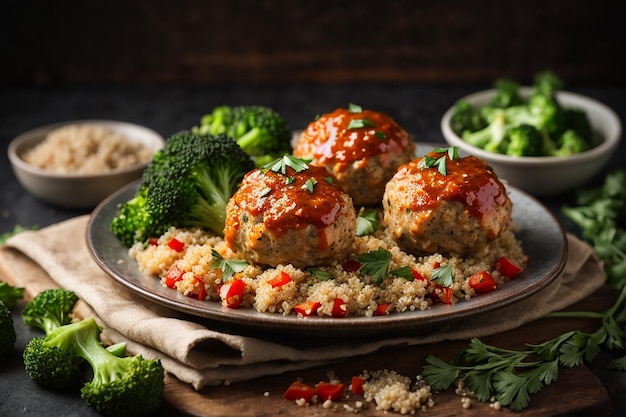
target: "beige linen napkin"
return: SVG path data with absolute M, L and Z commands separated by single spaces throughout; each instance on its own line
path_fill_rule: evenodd
M 167 372 L 199 389 L 205 386 L 245 380 L 267 375 L 308 368 L 376 351 L 384 347 L 466 339 L 488 335 L 513 329 L 553 311 L 561 309 L 589 295 L 604 283 L 604 272 L 591 247 L 573 236 L 568 236 L 569 259 L 562 274 L 552 283 L 529 300 L 502 308 L 497 315 L 491 314 L 488 320 L 480 316 L 454 323 L 454 327 L 426 335 L 353 341 L 348 339 L 336 340 L 306 348 L 282 344 L 259 338 L 230 334 L 210 329 L 189 319 L 183 314 L 158 305 L 132 293 L 103 272 L 91 257 L 87 249 L 85 235 L 88 216 L 80 216 L 40 230 L 23 232 L 9 239 L 5 247 L 0 248 L 0 255 L 9 255 L 28 266 L 32 272 L 11 277 L 12 284 L 26 287 L 36 282 L 40 285 L 58 286 L 74 291 L 91 309 L 104 328 L 103 335 L 113 343 L 126 341 L 130 353 L 140 353 L 149 358 L 160 358 Z M 53 281 L 43 284 L 50 277 Z

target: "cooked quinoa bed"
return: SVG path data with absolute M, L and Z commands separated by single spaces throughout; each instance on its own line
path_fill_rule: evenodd
M 440 288 L 429 280 L 436 267 L 443 265 L 451 265 L 455 282 L 450 286 L 453 297 L 446 300 L 451 304 L 476 296 L 475 291 L 469 286 L 468 279 L 472 274 L 487 270 L 499 285 L 508 280 L 495 266 L 498 259 L 502 257 L 525 269 L 526 257 L 512 230 L 508 230 L 477 253 L 462 257 L 447 257 L 437 253 L 425 256 L 415 256 L 401 250 L 386 234 L 384 230 L 379 230 L 375 234 L 355 239 L 351 253 L 346 260 L 329 265 L 316 267 L 317 271 L 328 272 L 332 278 L 319 279 L 308 269 L 299 269 L 290 264 L 280 265 L 274 268 L 250 265 L 233 277 L 244 282 L 245 288 L 239 308 L 253 308 L 260 312 L 288 315 L 295 314 L 294 307 L 306 301 L 320 302 L 317 316 L 335 316 L 336 299 L 343 300 L 342 310 L 353 316 L 374 316 L 380 305 L 388 304 L 385 314 L 428 309 L 433 303 L 443 298 Z M 200 229 L 172 229 L 148 245 L 137 243 L 129 251 L 130 257 L 136 259 L 142 272 L 154 276 L 166 285 L 165 275 L 173 265 L 183 272 L 182 278 L 170 286 L 184 295 L 226 305 L 226 300 L 221 300 L 219 293 L 222 282 L 222 270 L 213 268 L 213 248 L 226 260 L 235 256 L 223 239 Z M 426 279 L 408 279 L 388 275 L 382 282 L 376 283 L 372 277 L 346 267 L 346 262 L 356 260 L 359 255 L 383 248 L 391 253 L 390 271 L 407 265 Z M 278 278 L 283 273 L 289 274 L 290 282 L 274 287 L 268 281 Z M 168 244 L 173 238 L 185 245 L 181 250 L 172 249 Z

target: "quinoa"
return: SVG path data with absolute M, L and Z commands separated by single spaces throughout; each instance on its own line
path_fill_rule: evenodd
M 94 174 L 127 167 L 147 162 L 152 158 L 153 152 L 142 144 L 131 141 L 123 135 L 101 126 L 86 124 L 72 124 L 50 131 L 42 142 L 25 152 L 22 157 L 25 162 L 39 168 L 62 174 Z
M 298 268 L 290 264 L 280 264 L 275 267 L 250 265 L 233 276 L 245 282 L 245 289 L 239 307 L 252 308 L 260 312 L 288 315 L 295 314 L 294 307 L 305 302 L 319 303 L 315 313 L 319 316 L 336 316 L 336 299 L 342 300 L 346 315 L 370 316 L 380 314 L 379 307 L 385 305 L 385 314 L 428 310 L 433 303 L 441 300 L 440 289 L 428 279 L 439 265 L 450 265 L 455 280 L 450 287 L 452 294 L 446 301 L 451 304 L 469 299 L 476 294 L 468 283 L 469 276 L 482 271 L 488 271 L 499 285 L 507 281 L 495 266 L 497 260 L 503 256 L 521 267 L 525 267 L 526 257 L 512 230 L 508 230 L 480 251 L 464 257 L 446 256 L 438 253 L 418 256 L 403 251 L 382 229 L 371 235 L 355 238 L 351 252 L 346 260 L 312 268 Z M 158 279 L 165 285 L 167 272 L 174 267 L 184 271 L 181 279 L 168 286 L 187 296 L 200 298 L 208 302 L 228 303 L 220 298 L 219 289 L 223 283 L 222 270 L 214 266 L 213 249 L 225 259 L 234 258 L 234 254 L 227 246 L 223 238 L 197 228 L 182 229 L 172 227 L 153 244 L 145 245 L 137 243 L 129 251 L 130 256 L 137 260 L 141 271 Z M 374 282 L 373 277 L 345 268 L 346 261 L 355 260 L 362 254 L 373 251 L 379 248 L 387 250 L 392 256 L 389 267 L 389 271 L 406 266 L 427 279 L 408 279 L 389 274 L 380 282 Z M 283 273 L 288 275 L 291 280 L 283 285 L 274 286 L 269 284 Z M 167 243 L 174 238 L 184 243 L 184 249 L 178 252 L 169 247 Z
M 409 377 L 385 369 L 376 371 L 365 371 L 361 376 L 366 381 L 363 385 L 364 395 L 365 402 L 375 402 L 377 410 L 386 411 L 392 411 L 404 415 L 408 414 L 412 415 L 421 410 L 434 405 L 432 399 L 431 388 L 422 378 L 417 377 L 414 384 Z

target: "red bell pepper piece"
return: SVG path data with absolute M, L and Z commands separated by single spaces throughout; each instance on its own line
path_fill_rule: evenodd
M 353 376 L 351 380 L 351 390 L 353 394 L 359 395 L 363 395 L 364 393 L 363 385 L 364 385 L 366 381 L 365 378 L 358 376 Z
M 500 257 L 496 262 L 494 269 L 498 270 L 502 276 L 511 279 L 520 274 L 523 270 L 522 268 L 515 264 L 505 257 Z
M 427 278 L 426 278 L 416 270 L 412 268 L 411 267 L 411 272 L 414 280 L 425 281 L 427 281 Z
M 306 301 L 301 303 L 294 306 L 293 309 L 297 314 L 306 317 L 310 316 L 316 313 L 321 305 L 321 303 L 317 301 Z
M 321 381 L 316 387 L 317 394 L 319 399 L 323 401 L 329 400 L 334 401 L 340 401 L 343 397 L 344 387 L 344 383 L 334 383 Z
M 311 403 L 313 397 L 316 393 L 316 389 L 308 385 L 298 381 L 293 381 L 285 392 L 283 397 L 288 400 L 295 401 L 300 399 L 304 399 L 307 403 Z
M 345 317 L 348 313 L 348 311 L 346 303 L 341 299 L 340 298 L 336 298 L 333 302 L 333 306 L 331 314 L 332 316 L 337 318 L 341 317 Z
M 239 308 L 242 301 L 245 287 L 245 282 L 240 279 L 234 279 L 223 284 L 220 288 L 219 293 L 222 300 L 228 308 Z
M 379 304 L 373 314 L 375 316 L 380 316 L 389 314 L 390 304 L 388 303 L 383 303 Z
M 181 252 L 184 248 L 185 244 L 175 238 L 172 238 L 167 244 L 170 248 L 177 252 Z
M 436 284 L 433 292 L 437 297 L 434 301 L 438 300 L 444 303 L 445 304 L 452 304 L 452 302 L 453 292 L 451 288 L 442 286 L 443 285 Z
M 292 281 L 290 275 L 284 271 L 280 271 L 280 274 L 277 276 L 268 280 L 267 283 L 271 285 L 273 289 L 274 288 L 284 285 Z
M 158 238 L 153 237 L 149 237 L 151 238 L 148 238 L 148 244 L 152 246 L 158 246 Z
M 476 293 L 481 294 L 487 293 L 492 291 L 496 289 L 497 283 L 493 277 L 486 271 L 481 271 L 469 277 L 468 282 L 469 286 L 474 289 Z
M 165 279 L 165 285 L 170 288 L 174 288 L 176 282 L 182 280 L 185 271 L 176 265 L 178 264 L 173 264 L 166 273 L 164 277 Z
M 343 270 L 347 272 L 356 272 L 361 268 L 362 264 L 359 262 L 355 260 L 349 260 L 342 264 L 342 266 Z
M 196 295 L 197 299 L 202 301 L 206 299 L 207 294 L 204 282 L 200 277 L 194 276 L 194 281 L 198 282 L 199 288 L 198 292 Z

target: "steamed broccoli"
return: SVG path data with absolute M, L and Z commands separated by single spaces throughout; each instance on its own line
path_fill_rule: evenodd
M 464 141 L 488 151 L 519 156 L 563 156 L 589 149 L 592 139 L 592 129 L 586 114 L 580 110 L 563 108 L 558 101 L 556 93 L 562 86 L 562 81 L 553 73 L 547 71 L 536 75 L 533 89 L 528 99 L 522 99 L 519 93 L 519 87 L 516 82 L 506 79 L 499 80 L 494 83 L 495 95 L 489 103 L 479 108 L 474 108 L 466 102 L 460 101 L 455 106 L 455 110 L 451 118 L 451 127 Z M 526 139 L 530 143 L 523 143 Z
M 292 151 L 291 142 L 291 133 L 285 120 L 276 112 L 270 108 L 262 106 L 230 106 L 224 105 L 214 108 L 211 113 L 205 115 L 201 118 L 200 125 L 192 127 L 192 132 L 199 134 L 225 134 L 235 139 L 242 149 L 251 156 L 258 168 L 267 163 Z
M 519 124 L 521 125 L 511 127 L 508 132 L 509 140 L 505 153 L 514 156 L 537 156 L 544 155 L 546 151 L 546 144 L 542 135 L 534 126 L 527 124 Z
M 48 386 L 59 381 L 59 375 L 75 375 L 75 369 L 83 360 L 90 364 L 93 372 L 93 378 L 82 386 L 81 396 L 90 406 L 107 416 L 138 416 L 150 414 L 160 406 L 164 387 L 164 370 L 159 360 L 144 359 L 141 355 L 120 358 L 105 349 L 100 341 L 100 328 L 92 317 L 78 322 L 58 327 L 43 338 L 34 338 L 27 345 L 24 351 L 24 360 L 25 368 L 29 376 L 38 383 Z
M 74 307 L 78 301 L 78 297 L 74 292 L 60 288 L 43 290 L 38 294 L 26 305 L 22 311 L 22 320 L 27 326 L 39 328 L 47 335 L 53 330 L 63 325 L 69 324 L 72 320 L 70 315 Z
M 13 350 L 17 338 L 14 323 L 10 309 L 0 300 L 0 363 L 6 361 Z
M 5 282 L 0 282 L 0 300 L 9 310 L 13 310 L 17 305 L 20 300 L 24 297 L 24 287 L 16 287 L 9 284 Z
M 226 205 L 245 174 L 255 167 L 251 158 L 232 138 L 223 134 L 196 134 L 189 131 L 182 131 L 167 138 L 164 148 L 158 152 L 143 173 L 142 181 L 135 196 L 128 201 L 120 205 L 118 213 L 112 221 L 111 230 L 125 245 L 130 246 L 136 242 L 144 242 L 151 237 L 158 237 L 170 227 L 201 227 L 209 230 L 218 235 L 222 235 L 225 222 Z

